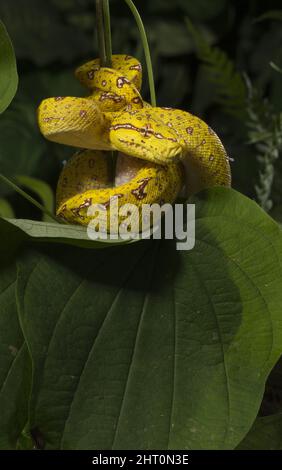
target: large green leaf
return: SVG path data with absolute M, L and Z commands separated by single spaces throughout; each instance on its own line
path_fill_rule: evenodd
M 267 416 L 259 418 L 255 421 L 254 425 L 246 437 L 243 441 L 239 446 L 238 449 L 245 450 L 282 450 L 282 413 L 278 414 Z
M 30 380 L 31 376 L 30 361 L 27 349 L 18 321 L 15 294 L 16 271 L 14 263 L 11 263 L 11 259 L 4 261 L 1 255 L 0 288 L 0 413 L 1 417 L 0 424 L 0 449 L 12 449 L 16 448 L 17 442 L 28 418 L 28 397 L 30 389 Z
M 281 353 L 281 311 L 282 303 L 281 280 L 282 235 L 279 228 L 255 203 L 232 190 L 217 188 L 202 193 L 193 200 L 197 203 L 196 246 L 191 252 L 177 252 L 173 241 L 146 241 L 122 247 L 91 251 L 72 247 L 38 245 L 26 251 L 19 263 L 17 297 L 22 327 L 33 358 L 33 387 L 30 405 L 30 427 L 38 429 L 46 441 L 46 448 L 81 449 L 155 449 L 227 449 L 236 447 L 250 428 L 258 412 L 267 376 Z
M 16 92 L 18 83 L 18 79 L 16 63 L 13 47 L 5 27 L 0 19 L 0 114 L 8 107 L 14 96 Z

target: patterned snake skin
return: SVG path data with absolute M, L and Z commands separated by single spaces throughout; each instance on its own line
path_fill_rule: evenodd
M 38 119 L 41 132 L 48 139 L 55 142 L 84 149 L 75 154 L 64 167 L 60 176 L 57 189 L 57 215 L 71 223 L 88 225 L 93 217 L 88 210 L 92 204 L 100 204 L 107 213 L 110 201 L 114 198 L 118 200 L 118 204 L 132 203 L 141 209 L 142 204 L 162 204 L 174 202 L 185 184 L 187 195 L 192 194 L 204 188 L 221 185 L 230 186 L 231 180 L 229 160 L 221 142 L 213 130 L 199 118 L 181 110 L 169 108 L 152 107 L 143 100 L 140 94 L 142 75 L 141 65 L 134 57 L 115 54 L 112 58 L 112 68 L 100 67 L 98 59 L 88 62 L 77 69 L 75 73 L 78 80 L 88 89 L 89 94 L 86 98 L 74 97 L 56 97 L 43 100 L 38 109 Z M 110 161 L 111 150 L 119 151 L 114 187 L 111 180 Z

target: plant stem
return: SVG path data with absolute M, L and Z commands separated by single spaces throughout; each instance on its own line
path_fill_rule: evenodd
M 109 0 L 96 0 L 96 15 L 98 46 L 100 59 L 100 63 L 102 67 L 107 67 L 111 68 L 112 64 L 112 51 L 111 30 L 110 17 Z
M 103 6 L 104 28 L 105 47 L 106 61 L 106 65 L 104 66 L 111 68 L 112 66 L 112 49 L 111 28 L 110 11 L 109 4 L 109 0 L 104 0 L 103 2 Z
M 149 45 L 146 34 L 145 28 L 140 15 L 132 0 L 124 0 L 130 9 L 136 21 L 140 34 L 143 46 L 146 61 L 148 76 L 151 99 L 152 106 L 156 106 L 156 95 L 154 81 L 154 77 L 152 64 L 150 50 Z
M 106 49 L 105 38 L 104 21 L 103 4 L 103 0 L 96 0 L 96 20 L 97 32 L 98 46 L 100 61 L 101 67 L 105 67 L 107 63 Z
M 0 174 L 0 180 L 9 186 L 13 189 L 19 194 L 40 210 L 47 215 L 56 222 L 56 223 L 61 222 L 58 218 L 47 209 L 43 206 L 37 201 L 19 187 L 12 181 L 6 177 L 4 175 Z

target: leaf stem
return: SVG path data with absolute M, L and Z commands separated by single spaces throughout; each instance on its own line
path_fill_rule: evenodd
M 58 218 L 42 205 L 28 194 L 19 187 L 12 181 L 6 177 L 4 175 L 0 174 L 0 180 L 9 186 L 13 189 L 24 198 L 40 210 L 47 215 L 57 223 L 61 223 L 61 222 Z
M 145 57 L 147 68 L 149 84 L 151 98 L 151 102 L 152 106 L 156 106 L 156 96 L 153 70 L 151 57 L 149 45 L 146 33 L 145 28 L 140 15 L 132 0 L 124 0 L 130 9 L 136 21 L 142 41 Z

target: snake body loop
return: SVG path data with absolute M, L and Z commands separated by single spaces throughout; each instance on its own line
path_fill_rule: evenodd
M 59 179 L 57 191 L 57 215 L 72 223 L 88 225 L 93 217 L 88 210 L 92 204 L 100 204 L 107 213 L 111 198 L 117 199 L 119 204 L 133 203 L 140 208 L 139 215 L 143 204 L 157 204 L 173 203 L 182 189 L 184 180 L 187 194 L 191 194 L 208 187 L 222 185 L 228 187 L 231 183 L 229 160 L 221 141 L 215 133 L 205 122 L 189 113 L 177 109 L 153 107 L 144 102 L 140 94 L 142 75 L 141 65 L 134 57 L 122 55 L 113 55 L 112 60 L 113 69 L 100 67 L 99 59 L 88 62 L 77 69 L 75 75 L 90 92 L 86 98 L 70 97 L 60 97 L 44 99 L 38 110 L 38 119 L 41 132 L 48 140 L 85 149 L 75 154 L 63 169 Z M 115 187 L 110 180 L 108 153 L 109 149 L 119 151 Z

